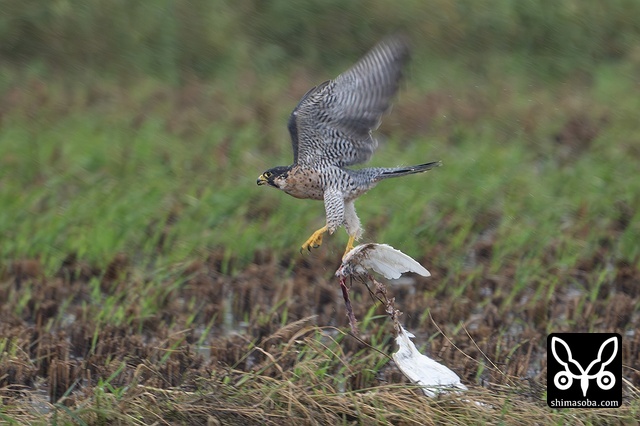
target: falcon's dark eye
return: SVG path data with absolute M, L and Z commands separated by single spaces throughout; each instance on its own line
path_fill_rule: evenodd
M 266 178 L 270 178 L 272 176 L 272 172 L 268 171 L 264 173 L 264 175 Z

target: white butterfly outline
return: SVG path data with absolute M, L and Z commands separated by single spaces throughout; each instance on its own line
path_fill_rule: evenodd
M 551 342 L 551 347 L 553 355 L 557 362 L 561 364 L 565 370 L 557 373 L 554 377 L 554 385 L 560 390 L 565 390 L 571 387 L 573 383 L 573 379 L 580 379 L 583 396 L 586 397 L 590 379 L 595 379 L 599 387 L 603 390 L 609 390 L 615 385 L 616 381 L 615 375 L 608 371 L 604 371 L 605 367 L 613 361 L 618 351 L 618 341 L 615 336 L 608 339 L 600 346 L 598 353 L 597 358 L 589 364 L 589 366 L 585 369 L 573 358 L 572 353 L 566 342 L 558 337 L 553 336 Z M 612 356 L 606 362 L 602 362 L 602 356 L 605 348 L 612 341 L 614 345 Z M 564 348 L 569 357 L 566 363 L 561 360 L 556 350 L 556 344 L 561 344 Z M 601 361 L 602 363 L 600 370 L 594 374 L 588 374 L 593 366 Z M 581 373 L 577 375 L 571 372 L 569 368 L 569 362 L 576 366 Z M 608 383 L 604 382 L 605 378 L 608 379 Z M 566 382 L 561 382 L 562 379 L 566 379 Z

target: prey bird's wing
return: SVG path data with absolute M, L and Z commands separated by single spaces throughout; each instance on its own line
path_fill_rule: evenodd
M 392 98 L 398 89 L 403 67 L 409 56 L 408 42 L 402 36 L 394 36 L 386 39 L 377 45 L 351 68 L 336 78 L 311 89 L 303 98 L 291 114 L 288 125 L 292 140 L 295 163 L 314 167 L 320 164 L 332 165 L 341 167 L 366 162 L 371 156 L 378 144 L 370 133 L 378 126 L 384 112 L 388 110 Z

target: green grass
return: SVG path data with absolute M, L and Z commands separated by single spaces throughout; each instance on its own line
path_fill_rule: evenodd
M 116 94 L 91 101 L 91 87 L 77 87 L 70 95 L 59 85 L 44 84 L 42 105 L 35 106 L 28 82 L 6 114 L 0 134 L 1 192 L 0 232 L 5 242 L 0 249 L 4 258 L 40 257 L 52 269 L 70 252 L 102 266 L 118 252 L 130 253 L 143 262 L 158 258 L 170 263 L 222 246 L 245 265 L 257 248 L 289 253 L 322 221 L 323 205 L 312 201 L 300 201 L 255 186 L 255 178 L 264 168 L 290 162 L 290 147 L 284 123 L 295 99 L 279 104 L 271 99 L 256 99 L 272 108 L 265 119 L 252 107 L 241 103 L 257 90 L 251 86 L 232 98 L 224 86 L 195 86 L 224 100 L 220 106 L 198 93 L 185 109 L 177 98 L 187 95 L 163 91 L 159 86 L 115 90 Z M 404 117 L 391 114 L 390 134 L 372 164 L 403 164 L 441 159 L 445 166 L 426 175 L 383 183 L 357 202 L 364 224 L 385 222 L 364 234 L 367 240 L 383 240 L 417 254 L 423 246 L 444 243 L 454 254 L 488 228 L 497 236 L 494 270 L 505 259 L 527 250 L 533 259 L 553 245 L 559 245 L 567 257 L 588 257 L 596 248 L 597 240 L 606 236 L 622 204 L 633 210 L 638 206 L 639 182 L 628 178 L 635 172 L 634 146 L 640 136 L 639 130 L 625 124 L 637 105 L 631 80 L 620 80 L 612 90 L 630 93 L 605 102 L 600 94 L 602 86 L 612 86 L 610 66 L 598 68 L 592 85 L 575 85 L 575 92 L 555 94 L 557 86 L 528 88 L 497 82 L 508 94 L 494 94 L 494 81 L 486 81 L 470 99 L 459 87 L 443 88 L 460 101 L 445 105 L 434 126 L 401 141 L 393 134 L 402 128 Z M 553 139 L 573 113 L 605 121 L 590 147 L 563 160 Z M 615 259 L 635 261 L 638 250 L 631 244 L 639 229 L 633 219 L 612 250 Z M 397 111 L 421 96 L 409 90 L 433 75 L 414 75 Z M 551 107 L 563 102 L 580 104 L 576 111 Z M 528 120 L 537 124 L 527 132 L 520 124 Z M 473 116 L 471 122 L 464 122 L 463 109 Z M 30 85 L 39 87 L 45 83 L 35 79 Z M 588 223 L 589 229 L 575 236 Z M 562 241 L 555 240 L 562 229 Z M 333 240 L 345 239 L 340 233 Z
M 239 4 L 221 0 L 142 0 L 133 5 L 123 0 L 113 0 L 108 6 L 97 0 L 71 0 L 55 3 L 38 0 L 6 0 L 3 15 L 0 19 L 0 56 L 16 62 L 28 61 L 33 68 L 52 66 L 73 74 L 83 74 L 87 66 L 93 72 L 127 75 L 140 72 L 158 77 L 171 84 L 178 84 L 193 76 L 211 78 L 232 75 L 247 65 L 262 73 L 286 70 L 292 59 L 303 61 L 310 69 L 319 66 L 332 67 L 350 55 L 356 56 L 374 39 L 395 29 L 404 29 L 432 56 L 469 58 L 473 67 L 481 67 L 487 54 L 500 52 L 515 56 L 523 55 L 538 72 L 565 75 L 577 68 L 587 70 L 597 62 L 624 57 L 634 50 L 640 27 L 633 18 L 640 12 L 640 6 L 632 0 L 541 2 L 513 0 L 492 0 L 478 4 L 462 0 L 406 1 L 400 6 L 390 0 L 358 1 L 349 2 L 309 0 L 304 7 L 293 7 L 285 0 L 275 0 L 267 3 L 249 0 Z

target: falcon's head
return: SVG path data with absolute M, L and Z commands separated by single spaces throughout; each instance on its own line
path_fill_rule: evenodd
M 257 184 L 259 185 L 263 185 L 267 184 L 271 186 L 279 189 L 284 190 L 286 186 L 286 182 L 291 166 L 279 166 L 267 170 L 263 174 L 258 177 Z

